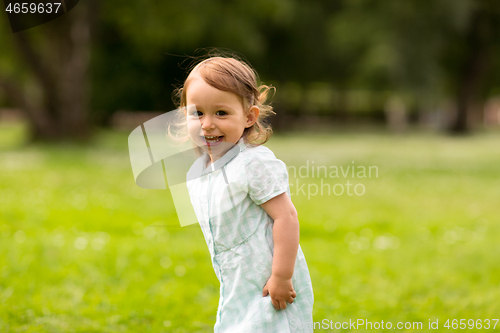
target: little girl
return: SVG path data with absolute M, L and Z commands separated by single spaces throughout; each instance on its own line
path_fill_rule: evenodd
M 220 282 L 220 297 L 214 332 L 312 332 L 313 292 L 308 268 L 302 251 L 299 245 L 299 224 L 295 207 L 291 201 L 286 166 L 267 148 L 261 145 L 270 138 L 271 128 L 263 122 L 273 112 L 271 106 L 265 104 L 270 87 L 264 86 L 257 87 L 256 73 L 245 63 L 233 58 L 211 57 L 195 66 L 178 92 L 180 107 L 185 109 L 187 129 L 191 140 L 198 148 L 201 155 L 192 166 L 187 175 L 187 185 L 192 205 L 208 246 L 215 272 Z

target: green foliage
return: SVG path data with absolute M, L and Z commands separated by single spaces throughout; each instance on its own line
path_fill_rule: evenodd
M 405 1 L 347 0 L 335 1 L 267 0 L 230 2 L 219 0 L 155 1 L 112 1 L 96 2 L 90 7 L 93 12 L 91 82 L 91 99 L 92 119 L 103 124 L 118 110 L 172 110 L 171 92 L 183 79 L 192 57 L 204 53 L 205 48 L 216 47 L 227 48 L 245 56 L 256 68 L 264 82 L 280 86 L 295 85 L 299 91 L 296 95 L 309 95 L 309 85 L 329 85 L 332 94 L 358 90 L 369 91 L 383 102 L 369 108 L 368 112 L 381 112 L 384 101 L 393 94 L 404 97 L 411 109 L 436 109 L 444 99 L 456 99 L 461 90 L 471 92 L 471 99 L 483 100 L 496 94 L 500 88 L 500 64 L 497 60 L 500 54 L 500 8 L 497 0 L 467 0 Z M 23 88 L 31 101 L 39 101 L 40 88 L 13 40 L 5 14 L 0 20 L 0 44 L 4 46 L 0 58 L 0 79 L 5 78 Z M 24 32 L 45 62 L 58 66 L 59 60 L 53 58 L 64 29 L 60 27 L 64 17 Z M 307 97 L 287 104 L 287 97 L 280 106 L 284 113 L 299 115 L 312 113 L 329 115 L 350 112 L 350 106 L 343 102 L 330 101 L 331 108 L 315 107 Z M 0 105 L 12 104 L 7 95 L 0 90 Z M 482 22 L 476 30 L 475 21 Z
M 174 85 L 181 82 L 194 50 L 215 46 L 226 47 L 245 55 L 259 72 L 264 81 L 285 85 L 298 82 L 302 94 L 307 94 L 308 86 L 317 82 L 327 83 L 337 91 L 360 90 L 371 91 L 386 99 L 387 92 L 409 97 L 411 106 L 427 108 L 437 105 L 443 98 L 455 98 L 457 89 L 463 84 L 463 68 L 469 66 L 466 59 L 473 48 L 466 37 L 473 31 L 473 16 L 484 7 L 493 30 L 500 14 L 494 3 L 482 0 L 386 1 L 361 0 L 357 1 L 266 1 L 229 3 L 218 1 L 191 1 L 164 3 L 129 3 L 118 5 L 113 1 L 102 4 L 101 38 L 96 41 L 95 48 L 93 105 L 96 109 L 113 112 L 117 109 L 149 109 L 166 110 L 174 107 L 169 98 Z M 492 61 L 487 67 L 491 69 L 485 77 L 477 73 L 482 98 L 490 96 L 500 84 L 497 67 L 498 49 L 498 33 L 491 32 L 483 37 Z M 303 99 L 298 103 L 282 104 L 283 111 L 300 114 L 308 112 L 309 100 Z M 326 113 L 335 113 L 335 106 Z
M 0 331 L 8 332 L 213 332 L 218 299 L 218 282 L 213 271 L 205 242 L 199 228 L 179 228 L 171 199 L 167 191 L 144 190 L 134 184 L 128 156 L 126 133 L 101 132 L 91 145 L 22 145 L 23 128 L 0 127 Z M 301 223 L 301 244 L 310 269 L 315 295 L 314 319 L 319 321 L 325 318 L 335 321 L 363 318 L 373 321 L 422 321 L 425 326 L 429 318 L 444 323 L 447 318 L 498 318 L 500 234 L 498 215 L 499 178 L 498 133 L 485 133 L 460 140 L 434 135 L 414 134 L 396 137 L 382 133 L 354 133 L 320 134 L 297 133 L 272 137 L 269 146 L 289 167 L 315 166 L 378 166 L 378 177 L 367 178 L 294 177 L 290 168 L 290 183 L 300 182 L 306 189 L 314 184 L 365 184 L 365 195 L 292 195 Z
M 216 46 L 230 49 L 251 59 L 262 59 L 272 50 L 268 47 L 262 25 L 268 21 L 285 22 L 289 7 L 294 4 L 280 0 L 248 2 L 202 1 L 190 0 L 177 2 L 158 2 L 150 1 L 145 3 L 116 1 L 101 2 L 101 20 L 98 26 L 100 34 L 94 46 L 93 71 L 94 81 L 92 103 L 95 109 L 108 115 L 118 109 L 139 110 L 169 110 L 174 108 L 170 95 L 175 86 L 182 82 L 193 55 L 204 55 L 205 51 Z

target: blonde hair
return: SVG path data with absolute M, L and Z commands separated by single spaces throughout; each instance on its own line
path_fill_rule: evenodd
M 206 83 L 217 89 L 233 93 L 242 98 L 244 109 L 248 111 L 250 107 L 257 106 L 260 111 L 259 115 L 255 123 L 250 127 L 245 129 L 242 136 L 247 144 L 254 145 L 261 145 L 268 141 L 272 133 L 272 128 L 267 120 L 270 116 L 275 115 L 273 108 L 268 101 L 269 94 L 271 90 L 276 91 L 274 87 L 266 85 L 257 85 L 258 75 L 252 67 L 243 61 L 234 57 L 212 56 L 195 65 L 190 72 L 183 85 L 175 90 L 174 93 L 179 108 L 186 107 L 186 92 L 189 85 L 190 74 L 197 71 Z

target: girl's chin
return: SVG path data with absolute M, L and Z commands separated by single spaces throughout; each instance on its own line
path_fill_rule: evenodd
M 230 148 L 234 146 L 234 143 L 227 142 L 223 141 L 214 144 L 212 143 L 207 143 L 203 142 L 200 146 L 204 152 L 213 155 L 219 155 L 221 156 L 227 152 Z

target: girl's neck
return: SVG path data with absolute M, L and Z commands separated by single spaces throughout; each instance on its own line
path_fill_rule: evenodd
M 208 167 L 215 162 L 213 159 L 212 155 L 208 155 L 207 153 L 208 157 L 206 164 L 206 167 Z

